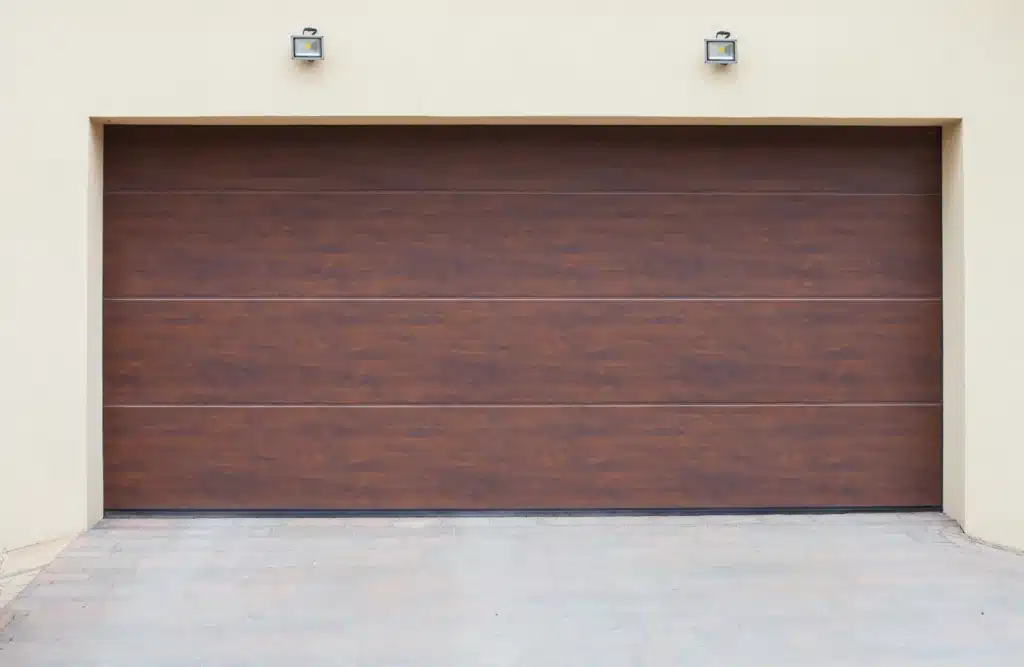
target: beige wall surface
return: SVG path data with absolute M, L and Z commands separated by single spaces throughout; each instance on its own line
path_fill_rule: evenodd
M 1018 417 L 1019 379 L 1024 377 L 1024 314 L 1016 291 L 1024 282 L 1024 221 L 1019 211 L 1024 101 L 1024 3 L 1019 0 L 737 0 L 524 0 L 501 4 L 466 0 L 178 0 L 170 3 L 121 0 L 9 0 L 0 7 L 0 548 L 27 544 L 83 529 L 102 513 L 101 364 L 102 124 L 120 119 L 241 122 L 457 122 L 467 119 L 660 122 L 948 122 L 945 172 L 946 510 L 979 538 L 1024 549 L 1024 421 Z M 288 35 L 310 24 L 326 35 L 326 60 L 311 67 L 289 60 Z M 722 28 L 739 38 L 739 65 L 715 69 L 702 63 L 702 40 Z

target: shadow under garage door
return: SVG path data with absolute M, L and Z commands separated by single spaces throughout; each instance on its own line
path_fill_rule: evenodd
M 935 128 L 647 127 L 446 127 L 110 127 L 105 148 L 105 484 L 107 509 L 545 509 L 935 506 L 941 503 L 941 319 L 940 136 Z

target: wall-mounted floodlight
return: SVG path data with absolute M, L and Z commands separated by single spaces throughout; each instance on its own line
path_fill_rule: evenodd
M 308 27 L 304 28 L 301 35 L 293 35 L 291 39 L 293 59 L 297 60 L 314 61 L 323 59 L 323 36 L 318 35 L 315 28 Z
M 711 64 L 720 64 L 725 65 L 737 63 L 736 39 L 731 38 L 731 33 L 727 31 L 718 31 L 714 39 L 705 39 L 705 62 Z

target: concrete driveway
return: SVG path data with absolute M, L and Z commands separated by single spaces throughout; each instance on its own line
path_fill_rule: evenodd
M 787 517 L 628 517 L 377 519 L 108 519 L 73 543 L 7 608 L 9 622 L 0 632 L 0 666 L 262 666 L 581 666 L 778 665 L 964 666 L 1024 665 L 1024 557 L 969 542 L 952 521 L 936 514 Z

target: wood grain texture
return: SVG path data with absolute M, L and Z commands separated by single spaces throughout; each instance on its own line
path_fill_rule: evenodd
M 278 127 L 119 126 L 105 128 L 105 186 L 108 192 L 242 189 L 316 192 L 326 190 L 421 190 L 755 192 L 917 193 L 938 194 L 941 188 L 939 128 L 845 127 L 709 127 L 451 126 L 417 127 L 386 126 Z
M 833 301 L 826 302 L 626 301 L 516 301 L 114 302 L 106 304 L 106 397 L 112 404 L 478 404 L 760 402 L 934 402 L 940 400 L 941 304 L 937 302 Z
M 467 297 L 937 297 L 941 295 L 940 196 L 900 197 L 618 195 L 404 194 L 349 193 L 337 195 L 215 195 L 109 196 L 106 201 L 105 281 L 107 297 Z
M 935 506 L 941 502 L 941 150 L 938 128 L 352 126 L 348 127 L 110 127 L 105 136 L 104 341 L 106 503 L 110 509 L 545 509 Z
M 941 504 L 941 409 L 937 407 L 754 407 L 746 408 L 489 408 L 110 409 L 106 410 L 106 506 L 111 509 L 458 509 L 695 508 L 934 506 Z

